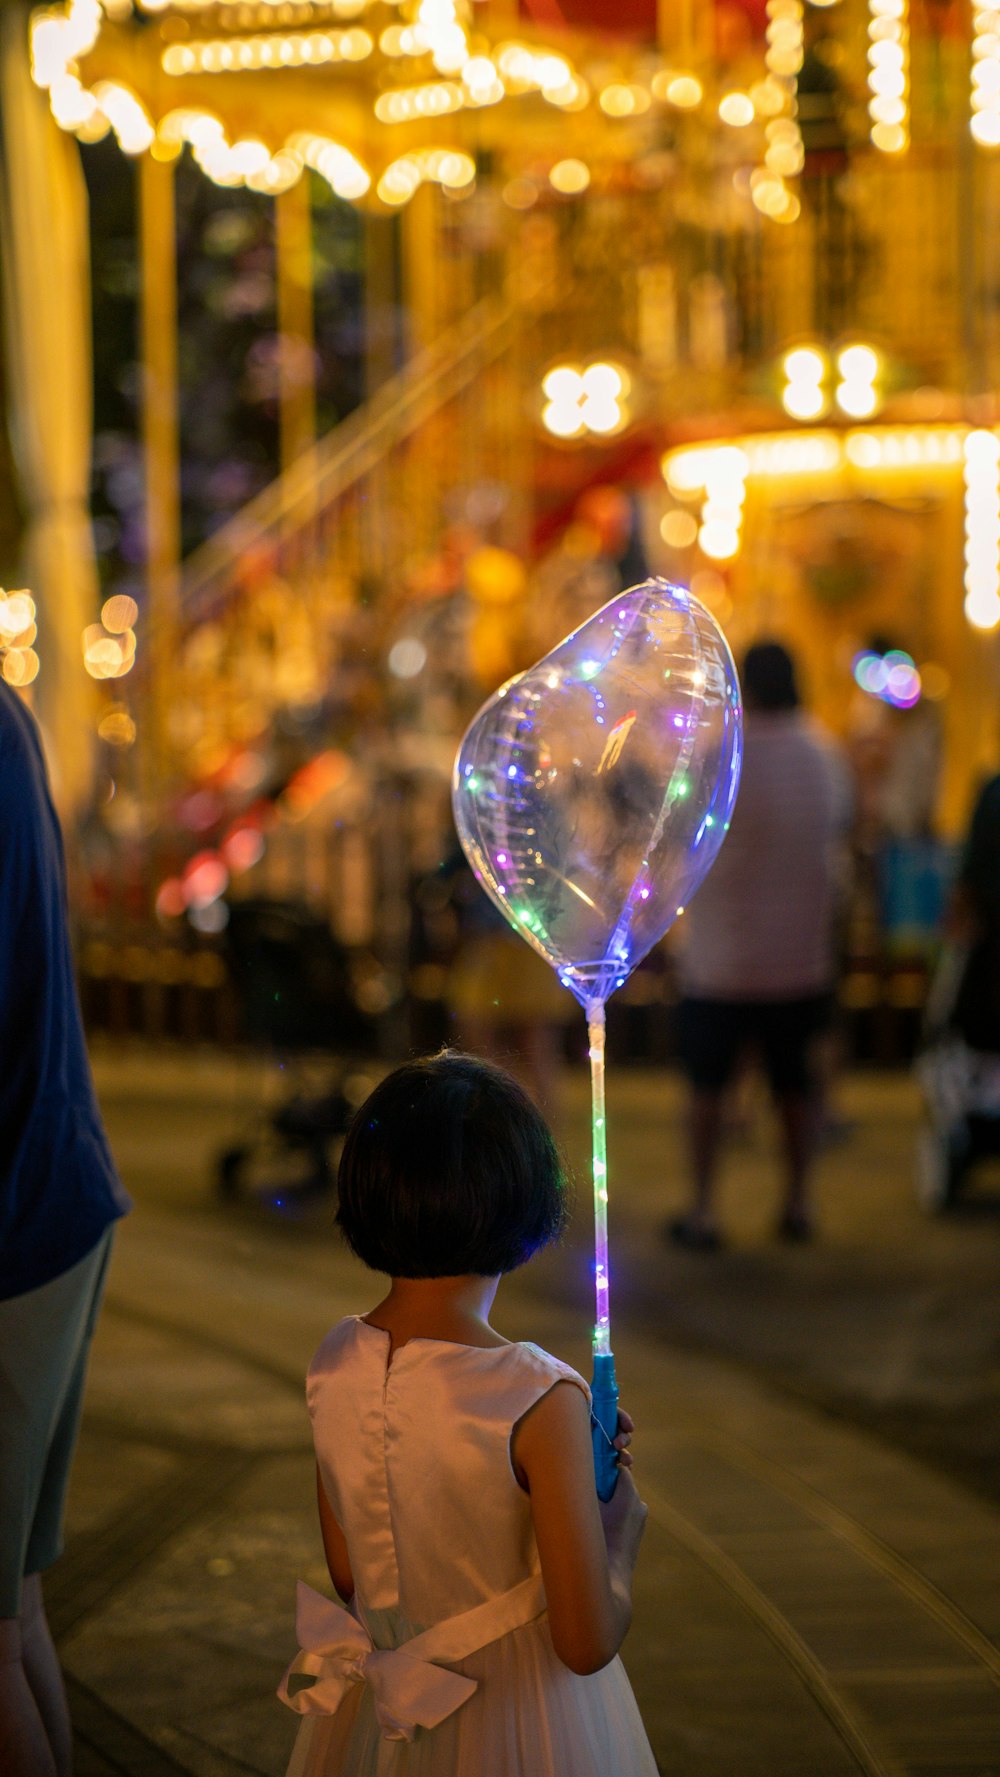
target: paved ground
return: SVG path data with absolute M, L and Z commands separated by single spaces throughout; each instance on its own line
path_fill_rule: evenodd
M 613 1070 L 609 1079 L 615 1343 L 624 1394 L 640 1425 L 637 1474 L 651 1511 L 626 1659 L 662 1771 L 681 1777 L 947 1777 L 1000 1777 L 1000 1226 L 987 1178 L 955 1220 L 929 1223 L 915 1207 L 910 1174 L 917 1105 L 906 1080 L 852 1080 L 842 1090 L 854 1134 L 825 1157 L 818 1188 L 824 1239 L 806 1251 L 775 1244 L 769 1122 L 762 1107 L 731 1156 L 722 1205 L 732 1245 L 711 1259 L 666 1249 L 658 1226 L 683 1199 L 678 1089 L 660 1076 Z M 295 1576 L 324 1584 L 300 1382 L 310 1353 L 331 1320 L 372 1302 L 368 1277 L 333 1241 L 325 1203 L 300 1216 L 217 1202 L 210 1185 L 212 1157 L 275 1088 L 271 1074 L 208 1056 L 102 1055 L 97 1068 L 111 1133 L 138 1208 L 122 1230 L 95 1354 L 64 1558 L 50 1579 L 51 1612 L 70 1679 L 81 1777 L 282 1774 L 294 1728 L 272 1691 L 291 1649 Z M 573 1239 L 504 1286 L 497 1324 L 511 1336 L 530 1336 L 587 1367 L 587 1201 L 583 1190 Z M 585 1080 L 567 1078 L 560 1128 L 582 1174 L 587 1127 Z

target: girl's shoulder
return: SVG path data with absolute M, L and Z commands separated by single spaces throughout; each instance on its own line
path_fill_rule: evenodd
M 464 1374 L 470 1383 L 474 1376 L 489 1377 L 523 1389 L 536 1398 L 560 1381 L 569 1381 L 583 1391 L 589 1403 L 591 1389 L 574 1368 L 532 1342 L 523 1341 L 495 1347 L 475 1347 L 416 1337 L 398 1350 L 392 1360 L 393 1374 L 410 1369 L 417 1371 L 443 1364 L 456 1381 Z M 389 1362 L 389 1335 L 357 1315 L 350 1315 L 334 1325 L 315 1351 L 307 1376 L 307 1395 L 315 1396 L 325 1377 L 351 1366 L 385 1373 Z
M 561 1380 L 571 1382 L 582 1390 L 589 1404 L 591 1397 L 590 1387 L 581 1375 L 571 1366 L 532 1342 L 521 1342 L 510 1349 L 521 1353 L 524 1367 L 550 1386 Z
M 359 1314 L 344 1317 L 334 1325 L 321 1341 L 311 1360 L 307 1374 L 307 1384 L 326 1371 L 335 1367 L 347 1359 L 353 1350 L 372 1348 L 376 1342 L 365 1338 L 365 1334 L 377 1334 L 378 1330 L 367 1325 Z

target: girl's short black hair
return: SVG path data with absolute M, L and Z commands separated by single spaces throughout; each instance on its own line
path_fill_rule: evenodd
M 340 1162 L 337 1221 L 352 1251 L 371 1268 L 393 1276 L 417 1278 L 474 1274 L 489 1276 L 514 1270 L 561 1233 L 567 1216 L 566 1189 L 558 1153 L 544 1118 L 518 1083 L 505 1071 L 477 1058 L 448 1051 L 404 1064 L 384 1079 L 359 1109 L 349 1129 Z

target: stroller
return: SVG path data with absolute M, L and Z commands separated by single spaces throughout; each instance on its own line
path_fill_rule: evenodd
M 231 903 L 226 935 L 227 959 L 241 1007 L 244 1037 L 257 1044 L 298 1059 L 337 1051 L 338 1063 L 324 1062 L 322 1082 L 304 1080 L 247 1140 L 227 1147 L 215 1162 L 219 1195 L 233 1200 L 244 1192 L 282 1208 L 333 1188 L 334 1152 L 372 1082 L 358 1072 L 358 1065 L 378 1053 L 376 1020 L 359 1007 L 347 952 L 316 913 L 299 904 L 256 899 Z
M 952 943 L 945 946 L 931 987 L 925 1018 L 925 1044 L 914 1065 L 928 1115 L 918 1143 L 916 1184 L 919 1201 L 930 1213 L 941 1213 L 955 1206 L 976 1162 L 1000 1155 L 1000 964 L 994 941 L 972 943 Z

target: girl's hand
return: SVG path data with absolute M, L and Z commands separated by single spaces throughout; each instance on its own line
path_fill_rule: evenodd
M 623 1410 L 619 1408 L 618 1417 L 618 1433 L 613 1441 L 615 1449 L 619 1451 L 619 1469 L 625 1469 L 632 1468 L 633 1458 L 629 1451 L 635 1426 L 631 1416 Z
M 617 1568 L 630 1577 L 635 1566 L 648 1514 L 648 1508 L 640 1497 L 630 1474 L 624 1470 L 619 1475 L 614 1493 L 608 1502 L 598 1502 L 609 1560 L 613 1569 Z

